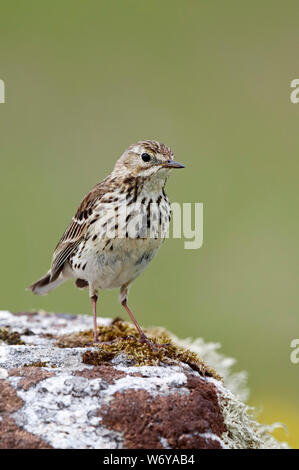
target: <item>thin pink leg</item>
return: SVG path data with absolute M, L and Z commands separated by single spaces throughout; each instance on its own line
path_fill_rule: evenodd
M 97 321 L 96 310 L 96 305 L 98 297 L 97 295 L 93 295 L 91 298 L 93 310 L 93 317 L 94 335 L 94 342 L 97 343 L 99 342 L 98 335 Z
M 122 304 L 128 313 L 134 324 L 139 333 L 141 338 L 146 338 L 146 337 L 144 333 L 140 327 L 137 321 L 132 313 L 129 308 L 125 299 L 123 302 L 122 300 Z
M 137 321 L 129 308 L 125 298 L 121 303 L 128 313 L 134 324 L 139 333 L 140 337 L 140 341 L 141 343 L 145 343 L 153 349 L 156 350 L 161 347 L 165 347 L 167 345 L 163 344 L 156 344 L 149 340 L 140 327 Z

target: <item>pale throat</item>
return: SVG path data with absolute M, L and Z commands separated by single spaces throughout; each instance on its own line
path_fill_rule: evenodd
M 162 170 L 161 171 L 148 176 L 143 180 L 143 184 L 142 193 L 154 194 L 158 194 L 162 193 L 164 186 L 165 186 L 168 175 L 168 171 Z

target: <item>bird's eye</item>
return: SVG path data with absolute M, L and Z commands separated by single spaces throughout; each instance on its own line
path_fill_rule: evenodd
M 151 158 L 149 154 L 147 153 L 143 153 L 141 156 L 142 160 L 145 162 L 149 162 Z

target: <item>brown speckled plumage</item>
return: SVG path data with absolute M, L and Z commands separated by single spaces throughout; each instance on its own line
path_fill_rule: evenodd
M 41 279 L 29 287 L 36 294 L 46 294 L 69 278 L 74 278 L 78 288 L 89 287 L 90 295 L 93 304 L 94 324 L 94 340 L 98 340 L 96 321 L 96 305 L 98 290 L 120 288 L 120 301 L 127 310 L 140 334 L 140 339 L 154 347 L 142 332 L 127 305 L 128 290 L 132 282 L 145 268 L 155 255 L 165 237 L 170 219 L 170 205 L 164 187 L 171 168 L 180 168 L 184 166 L 174 161 L 172 151 L 164 144 L 154 141 L 144 140 L 130 146 L 119 159 L 110 175 L 91 189 L 82 201 L 77 211 L 56 247 L 49 272 Z

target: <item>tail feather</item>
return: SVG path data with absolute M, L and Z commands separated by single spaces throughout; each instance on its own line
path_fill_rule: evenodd
M 32 290 L 33 293 L 39 295 L 45 295 L 57 287 L 61 284 L 66 280 L 61 275 L 57 278 L 52 279 L 49 271 L 46 275 L 28 287 L 27 290 Z

